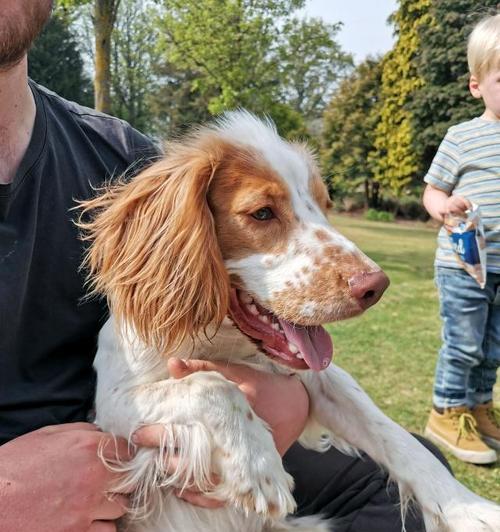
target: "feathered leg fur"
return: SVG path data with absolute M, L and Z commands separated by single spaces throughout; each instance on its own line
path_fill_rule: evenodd
M 392 479 L 398 483 L 401 499 L 401 507 L 403 516 L 412 497 L 418 502 L 423 512 L 427 532 L 498 532 L 500 528 L 500 507 L 475 495 L 457 481 L 437 458 L 405 430 L 382 413 L 348 373 L 333 365 L 321 373 L 304 372 L 301 377 L 309 393 L 311 401 L 311 414 L 315 425 L 324 427 L 330 432 L 333 444 L 345 451 L 359 449 L 366 453 L 388 471 Z M 306 442 L 311 439 L 306 432 L 301 441 Z

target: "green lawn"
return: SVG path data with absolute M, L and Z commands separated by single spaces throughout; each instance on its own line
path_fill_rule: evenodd
M 391 284 L 381 301 L 361 317 L 329 326 L 335 345 L 334 361 L 354 376 L 383 411 L 407 429 L 420 434 L 423 430 L 431 404 L 431 397 L 434 367 L 440 342 L 440 324 L 437 295 L 433 281 L 433 261 L 436 231 L 422 224 L 406 225 L 391 223 L 373 222 L 347 216 L 333 215 L 332 224 L 354 242 L 383 268 L 391 280 Z M 447 455 L 458 478 L 477 493 L 500 502 L 500 463 L 486 467 L 467 465 Z M 500 400 L 500 390 L 497 385 L 496 394 Z

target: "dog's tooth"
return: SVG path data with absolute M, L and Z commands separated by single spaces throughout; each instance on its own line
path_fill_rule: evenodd
M 275 331 L 280 331 L 281 329 L 278 323 L 272 323 L 272 326 L 271 324 L 272 329 L 277 330 Z
M 296 354 L 296 358 L 299 359 L 303 360 L 304 358 L 303 356 L 300 352 Z
M 290 342 L 289 341 L 288 346 L 289 350 L 294 354 L 298 353 L 299 351 L 298 347 L 294 344 Z
M 256 306 L 252 304 L 253 305 L 246 305 L 246 307 L 249 311 L 251 314 L 256 316 L 259 315 L 259 312 Z
M 271 321 L 269 319 L 268 316 L 262 315 L 261 315 L 259 313 L 258 319 L 263 322 L 267 324 Z
M 253 303 L 253 298 L 248 293 L 244 292 L 243 291 L 240 295 L 240 298 L 242 302 L 246 304 L 250 304 Z

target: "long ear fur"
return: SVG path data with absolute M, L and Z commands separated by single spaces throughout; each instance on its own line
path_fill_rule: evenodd
M 84 233 L 84 240 L 91 241 L 83 263 L 88 269 L 93 292 L 106 295 L 113 313 L 121 325 L 130 326 L 144 343 L 166 353 L 174 351 L 188 338 L 193 339 L 211 323 L 219 326 L 227 313 L 229 293 L 229 280 L 215 234 L 215 224 L 206 199 L 208 188 L 222 155 L 222 148 L 213 143 L 211 147 L 189 142 L 185 144 L 175 143 L 167 147 L 168 156 L 149 167 L 131 181 L 108 188 L 98 197 L 82 203 L 82 213 L 79 224 Z M 90 212 L 91 221 L 83 221 Z

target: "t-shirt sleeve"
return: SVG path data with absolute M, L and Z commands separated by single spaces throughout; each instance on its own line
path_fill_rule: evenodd
M 460 165 L 460 148 L 459 144 L 452 134 L 448 131 L 440 145 L 437 152 L 425 177 L 424 181 L 429 184 L 446 192 L 451 192 L 458 182 Z
M 129 163 L 135 167 L 142 168 L 150 164 L 161 156 L 162 152 L 158 144 L 157 144 L 149 137 L 130 126 L 128 128 L 129 154 Z

